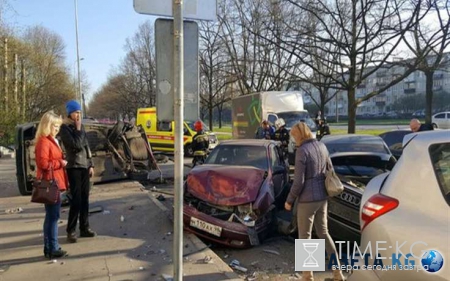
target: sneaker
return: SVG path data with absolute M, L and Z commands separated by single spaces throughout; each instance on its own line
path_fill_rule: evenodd
M 54 251 L 49 254 L 49 259 L 58 258 L 63 257 L 67 255 L 67 251 L 65 251 L 61 249 Z
M 77 236 L 75 232 L 70 232 L 72 233 L 68 233 L 67 236 L 67 242 L 72 243 L 76 243 L 77 241 Z
M 80 237 L 95 237 L 97 235 L 96 232 L 95 232 L 88 228 L 89 229 L 84 230 L 80 230 Z

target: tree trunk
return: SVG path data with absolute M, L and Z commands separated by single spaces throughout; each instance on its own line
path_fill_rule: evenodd
M 356 125 L 356 113 L 357 105 L 355 102 L 355 88 L 351 88 L 347 89 L 348 93 L 348 134 L 353 134 L 355 133 Z
M 223 110 L 221 106 L 216 107 L 218 108 L 218 115 L 219 121 L 218 119 L 219 123 L 219 129 L 222 128 L 222 110 Z
M 427 71 L 425 72 L 426 80 L 426 96 L 425 115 L 425 123 L 430 124 L 431 124 L 432 120 L 431 121 L 432 110 L 433 90 L 433 79 L 434 71 Z
M 208 107 L 209 121 L 209 128 L 212 132 L 213 130 L 213 106 L 212 108 L 211 103 Z

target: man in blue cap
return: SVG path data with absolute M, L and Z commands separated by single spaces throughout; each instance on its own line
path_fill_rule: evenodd
M 81 122 L 81 106 L 76 100 L 71 100 L 66 103 L 67 118 L 65 118 L 60 130 L 60 136 L 66 152 L 67 164 L 66 168 L 69 182 L 70 194 L 72 198 L 70 201 L 70 208 L 67 227 L 67 241 L 71 243 L 77 242 L 76 228 L 78 219 L 79 218 L 80 237 L 93 237 L 97 234 L 90 229 L 88 218 L 89 209 L 90 178 L 94 173 L 94 168 L 91 157 L 91 153 L 84 127 Z

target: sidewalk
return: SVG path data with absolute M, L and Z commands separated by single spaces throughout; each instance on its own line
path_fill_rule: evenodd
M 127 280 L 166 280 L 173 275 L 173 225 L 168 216 L 168 210 L 150 194 L 141 188 L 140 183 L 123 181 L 95 186 L 91 196 L 91 207 L 101 206 L 104 211 L 91 214 L 90 221 L 91 226 L 99 235 L 94 238 L 80 238 L 76 244 L 69 244 L 65 241 L 68 207 L 63 207 L 59 231 L 59 240 L 63 249 L 70 253 L 67 257 L 52 261 L 46 260 L 43 256 L 42 227 L 44 216 L 44 208 L 40 205 L 29 203 L 29 197 L 17 197 L 0 198 L 0 280 Z M 184 232 L 184 250 L 183 280 L 240 280 L 230 267 L 196 237 Z M 6 213 L 5 210 L 16 211 L 15 213 Z M 205 264 L 205 258 L 211 261 Z

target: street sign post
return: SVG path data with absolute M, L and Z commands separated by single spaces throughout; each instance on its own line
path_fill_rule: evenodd
M 174 96 L 174 55 L 173 57 L 174 43 L 173 37 L 174 31 L 174 21 L 170 19 L 160 19 L 156 19 L 155 26 L 156 64 L 157 65 L 156 80 L 157 96 L 156 103 L 157 115 L 159 120 L 172 121 L 174 116 L 174 108 L 173 104 Z M 183 33 L 184 59 L 183 63 L 184 81 L 184 116 L 184 120 L 194 121 L 199 119 L 199 68 L 198 55 L 199 51 L 198 38 L 198 26 L 196 22 L 192 21 L 184 21 L 183 26 L 184 35 Z
M 217 18 L 217 0 L 183 0 L 183 9 L 182 11 L 184 19 L 195 19 L 200 20 L 215 21 Z M 173 16 L 173 8 L 172 1 L 166 0 L 133 0 L 134 8 L 137 13 L 152 15 L 155 15 L 171 17 Z
M 163 93 L 169 93 L 173 87 L 173 103 L 175 127 L 174 192 L 174 250 L 173 254 L 174 260 L 174 280 L 181 281 L 183 278 L 183 192 L 184 159 L 183 138 L 184 133 L 183 128 L 184 104 L 185 100 L 184 95 L 184 42 L 183 38 L 184 34 L 183 18 L 187 18 L 201 20 L 215 20 L 217 12 L 217 0 L 133 0 L 135 12 L 152 15 L 173 16 L 173 86 L 167 81 L 160 81 L 157 89 Z M 198 50 L 196 56 L 198 56 Z

